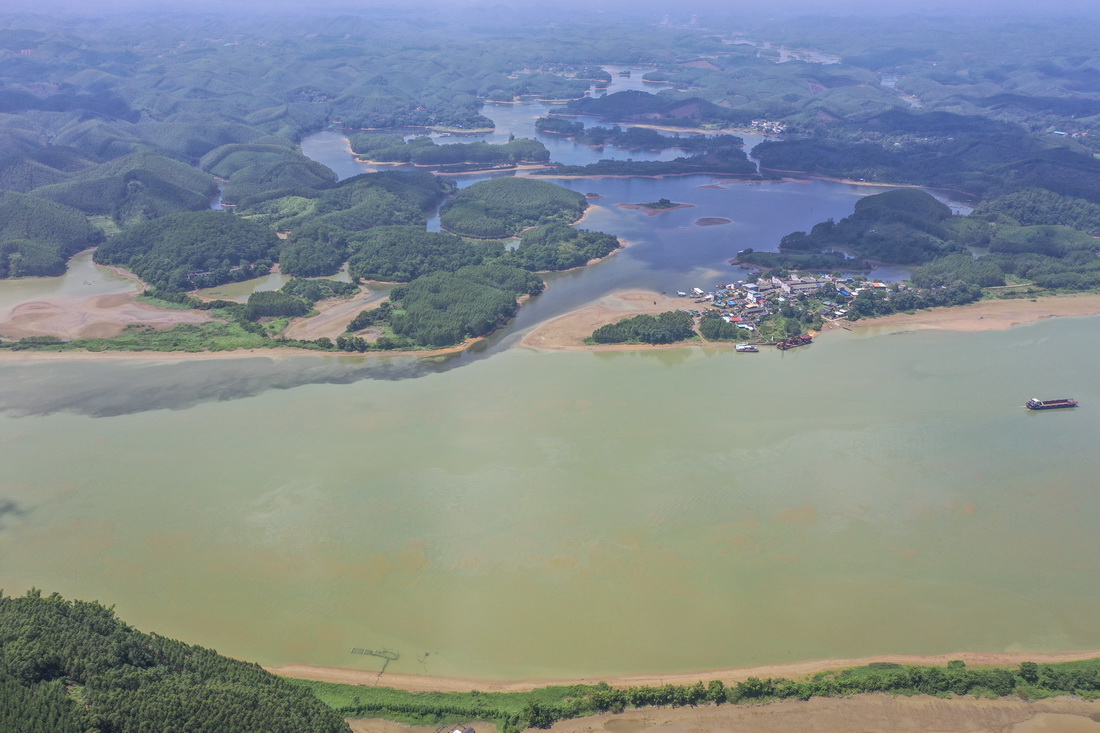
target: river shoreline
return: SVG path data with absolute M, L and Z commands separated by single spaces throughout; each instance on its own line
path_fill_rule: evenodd
M 1079 317 L 1100 315 L 1100 293 L 1050 296 L 1033 299 L 989 300 L 961 306 L 951 306 L 856 321 L 830 321 L 822 331 L 888 328 L 896 330 L 921 330 L 934 329 L 973 332 L 1005 329 L 1057 317 Z M 535 326 L 519 341 L 523 347 L 539 350 L 575 351 L 634 351 L 702 346 L 727 347 L 725 342 L 693 341 L 661 345 L 616 344 L 594 345 L 583 343 L 596 328 L 636 315 L 655 314 L 684 307 L 688 300 L 647 290 L 626 290 L 611 293 L 590 304 Z M 182 360 L 268 357 L 273 358 L 306 355 L 335 358 L 391 356 L 418 356 L 431 357 L 460 353 L 484 339 L 475 339 L 447 349 L 353 353 L 282 347 L 225 351 L 106 351 L 100 352 L 78 351 L 0 350 L 0 361 L 111 360 Z M 167 313 L 190 313 L 186 311 L 163 311 Z
M 1043 664 L 1084 660 L 1100 657 L 1100 649 L 1091 651 L 1037 653 L 1019 652 L 958 652 L 935 655 L 885 655 L 817 660 L 790 663 L 683 673 L 653 674 L 514 680 L 509 681 L 388 673 L 379 681 L 378 671 L 295 664 L 264 666 L 266 670 L 280 676 L 346 684 L 375 685 L 416 692 L 528 692 L 545 686 L 564 686 L 605 682 L 615 688 L 635 686 L 691 685 L 698 681 L 720 680 L 728 686 L 752 678 L 798 678 L 822 672 L 881 663 L 909 665 L 942 666 L 953 660 L 961 660 L 972 666 L 1015 666 L 1027 661 Z

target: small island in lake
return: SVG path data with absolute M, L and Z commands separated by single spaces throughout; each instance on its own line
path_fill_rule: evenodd
M 649 216 L 653 216 L 662 213 L 684 208 L 692 208 L 696 205 L 687 203 L 675 203 L 666 198 L 663 198 L 655 202 L 643 203 L 627 203 L 617 204 L 620 208 L 643 211 Z
M 702 227 L 719 226 L 732 223 L 732 220 L 721 217 L 704 217 L 696 220 L 695 224 Z

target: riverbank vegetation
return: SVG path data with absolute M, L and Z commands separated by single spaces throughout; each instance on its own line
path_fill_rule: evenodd
M 1100 694 L 1100 659 L 1047 665 L 1025 662 L 1016 667 L 969 667 L 959 659 L 944 666 L 920 666 L 878 662 L 859 667 L 824 672 L 800 679 L 752 677 L 729 686 L 718 680 L 684 685 L 613 687 L 607 684 L 544 687 L 523 693 L 469 692 L 462 693 L 408 692 L 382 687 L 371 687 L 296 680 L 343 716 L 384 718 L 408 724 L 436 725 L 474 720 L 492 720 L 502 733 L 515 733 L 532 728 L 547 729 L 556 721 L 646 707 L 674 707 L 737 704 L 758 705 L 783 700 L 806 700 L 816 697 L 844 697 L 864 693 L 887 693 L 900 695 L 971 696 L 977 698 L 1018 696 L 1027 700 L 1070 694 L 1094 701 Z
M 68 733 L 188 730 L 198 733 L 249 733 L 260 730 L 291 733 L 345 733 L 350 730 L 340 716 L 301 685 L 266 672 L 257 665 L 224 657 L 211 650 L 135 630 L 116 617 L 111 609 L 94 602 L 74 601 L 32 590 L 22 597 L 0 597 L 0 729 L 13 733 Z
M 1072 694 L 1091 701 L 1100 697 L 1100 659 L 1042 665 L 1026 661 L 1015 667 L 970 667 L 958 660 L 943 666 L 902 665 L 884 662 L 820 673 L 800 679 L 752 677 L 729 686 L 718 680 L 681 685 L 613 687 L 603 682 L 593 685 L 549 686 L 526 692 L 412 693 L 379 686 L 338 684 L 276 677 L 253 664 L 223 657 L 213 651 L 136 630 L 117 618 L 112 610 L 94 602 L 74 601 L 32 590 L 22 597 L 0 597 L 0 729 L 14 732 L 48 730 L 52 733 L 186 729 L 190 731 L 348 731 L 344 718 L 383 718 L 410 724 L 439 724 L 491 720 L 505 733 L 515 733 L 530 728 L 549 728 L 555 721 L 641 707 L 752 704 L 880 692 L 907 695 L 1040 698 Z
M 602 326 L 595 330 L 588 341 L 593 344 L 665 344 L 679 342 L 695 337 L 694 320 L 689 313 L 681 311 L 670 311 L 655 315 L 644 314 L 628 318 L 618 322 Z

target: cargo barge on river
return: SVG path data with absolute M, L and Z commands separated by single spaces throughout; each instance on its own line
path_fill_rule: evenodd
M 1078 401 L 1073 399 L 1066 398 L 1062 399 L 1040 400 L 1036 398 L 1031 398 L 1024 404 L 1030 410 L 1039 410 L 1069 408 L 1073 408 L 1078 406 Z

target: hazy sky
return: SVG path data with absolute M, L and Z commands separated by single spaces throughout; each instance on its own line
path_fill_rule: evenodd
M 589 12 L 601 10 L 627 13 L 636 17 L 641 14 L 660 15 L 713 14 L 727 17 L 741 13 L 752 16 L 803 14 L 848 14 L 853 13 L 883 15 L 919 13 L 997 15 L 1005 18 L 1041 15 L 1100 15 L 1100 0 L 1061 0 L 1045 3 L 1028 0 L 841 0 L 678 0 L 512 0 L 310 0 L 306 3 L 302 0 L 6 0 L 3 5 L 6 11 L 56 12 L 98 15 L 121 11 L 148 12 L 160 9 L 238 14 L 284 10 L 294 12 L 350 12 L 380 9 L 409 9 L 414 7 L 439 6 L 451 9 L 504 7 L 514 11 L 534 10 L 540 14 L 574 8 Z

